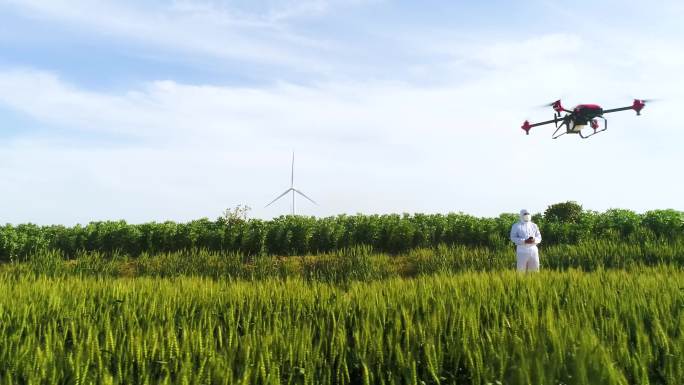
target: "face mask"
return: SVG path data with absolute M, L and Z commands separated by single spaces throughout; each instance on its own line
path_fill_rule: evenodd
M 530 222 L 531 220 L 531 216 L 530 214 L 527 214 L 523 215 L 523 220 L 526 222 Z

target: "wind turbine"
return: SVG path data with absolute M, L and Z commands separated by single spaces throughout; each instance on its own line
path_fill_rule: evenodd
M 277 197 L 272 201 L 264 207 L 267 207 L 274 203 L 286 195 L 291 192 L 292 194 L 292 215 L 295 215 L 295 193 L 299 194 L 311 202 L 317 205 L 317 203 L 300 191 L 294 188 L 294 153 L 293 151 L 292 158 L 291 181 L 291 185 L 289 189 L 288 189 Z

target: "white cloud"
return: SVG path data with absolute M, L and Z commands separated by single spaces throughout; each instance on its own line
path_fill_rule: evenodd
M 573 199 L 592 209 L 623 207 L 639 210 L 668 207 L 680 209 L 684 184 L 672 178 L 672 167 L 682 163 L 682 155 L 671 145 L 684 139 L 679 123 L 670 116 L 684 87 L 675 70 L 684 62 L 676 44 L 666 40 L 635 53 L 615 39 L 610 48 L 617 56 L 587 56 L 584 52 L 597 52 L 596 42 L 573 34 L 554 34 L 521 41 L 442 43 L 424 47 L 426 51 L 437 47 L 453 60 L 446 66 L 425 62 L 426 73 L 438 68 L 446 74 L 444 83 L 427 87 L 403 82 L 329 80 L 304 86 L 284 82 L 267 87 L 237 87 L 185 84 L 171 80 L 155 80 L 123 92 L 95 92 L 64 81 L 57 74 L 31 69 L 0 71 L 0 103 L 41 123 L 44 127 L 71 130 L 70 138 L 78 138 L 82 132 L 125 136 L 124 144 L 77 141 L 69 143 L 47 130 L 17 136 L 0 145 L 0 171 L 8 184 L 2 218 L 11 222 L 71 223 L 119 217 L 135 222 L 151 220 L 186 220 L 203 216 L 215 217 L 225 208 L 243 202 L 253 207 L 255 216 L 268 217 L 290 211 L 287 200 L 263 210 L 263 205 L 289 186 L 289 151 L 297 150 L 296 185 L 321 204 L 318 208 L 302 201 L 297 210 L 305 214 L 328 215 L 345 212 L 464 211 L 479 215 L 493 215 L 525 206 L 541 212 L 547 204 Z M 629 113 L 611 115 L 609 131 L 586 142 L 574 136 L 551 141 L 549 128 L 534 129 L 528 137 L 518 128 L 524 118 L 547 119 L 552 112 L 530 107 L 564 95 L 567 104 L 596 101 L 609 107 L 631 103 L 626 95 L 667 98 L 662 104 L 649 106 L 637 120 Z M 119 27 L 110 19 L 109 30 L 143 32 L 133 24 Z M 463 70 L 474 74 L 456 82 Z
M 267 18 L 235 13 L 227 8 L 219 8 L 210 4 L 201 5 L 196 2 L 173 3 L 166 7 L 146 9 L 141 5 L 126 5 L 122 2 L 77 0 L 73 1 L 5 0 L 0 3 L 8 4 L 29 17 L 56 21 L 97 34 L 149 45 L 185 55 L 206 55 L 223 59 L 234 59 L 292 67 L 305 67 L 313 71 L 325 71 L 327 67 L 310 52 L 325 50 L 325 42 L 295 34 L 284 24 Z

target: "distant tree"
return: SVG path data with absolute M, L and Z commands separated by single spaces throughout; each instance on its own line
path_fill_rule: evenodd
M 572 201 L 566 201 L 568 202 L 558 203 L 549 206 L 544 213 L 544 220 L 554 222 L 575 223 L 579 222 L 582 216 L 583 210 L 582 206 L 576 202 Z
M 221 218 L 225 220 L 229 225 L 247 221 L 249 211 L 251 211 L 251 207 L 243 204 L 239 204 L 231 209 L 229 208 L 224 210 L 223 214 Z

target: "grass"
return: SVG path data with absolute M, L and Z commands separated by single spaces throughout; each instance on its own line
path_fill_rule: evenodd
M 81 252 L 73 259 L 67 260 L 59 251 L 47 251 L 34 254 L 21 262 L 0 265 L 0 271 L 13 272 L 17 275 L 33 274 L 39 276 L 69 276 L 127 277 L 136 276 L 172 277 L 191 276 L 248 280 L 296 277 L 311 281 L 342 283 L 357 280 L 365 281 L 399 277 L 409 278 L 424 275 L 473 271 L 500 271 L 513 269 L 515 265 L 515 253 L 512 247 L 494 249 L 482 247 L 448 246 L 441 245 L 434 248 L 421 248 L 399 255 L 377 253 L 367 246 L 359 246 L 328 253 L 295 257 L 262 256 L 247 256 L 232 252 L 220 252 L 201 250 L 161 253 L 152 255 L 145 253 L 135 258 L 119 253 L 107 254 L 96 252 Z M 560 270 L 577 269 L 590 272 L 599 269 L 632 269 L 650 266 L 671 266 L 684 267 L 684 242 L 646 242 L 636 243 L 605 241 L 599 241 L 570 246 L 563 245 L 540 247 L 542 269 Z

